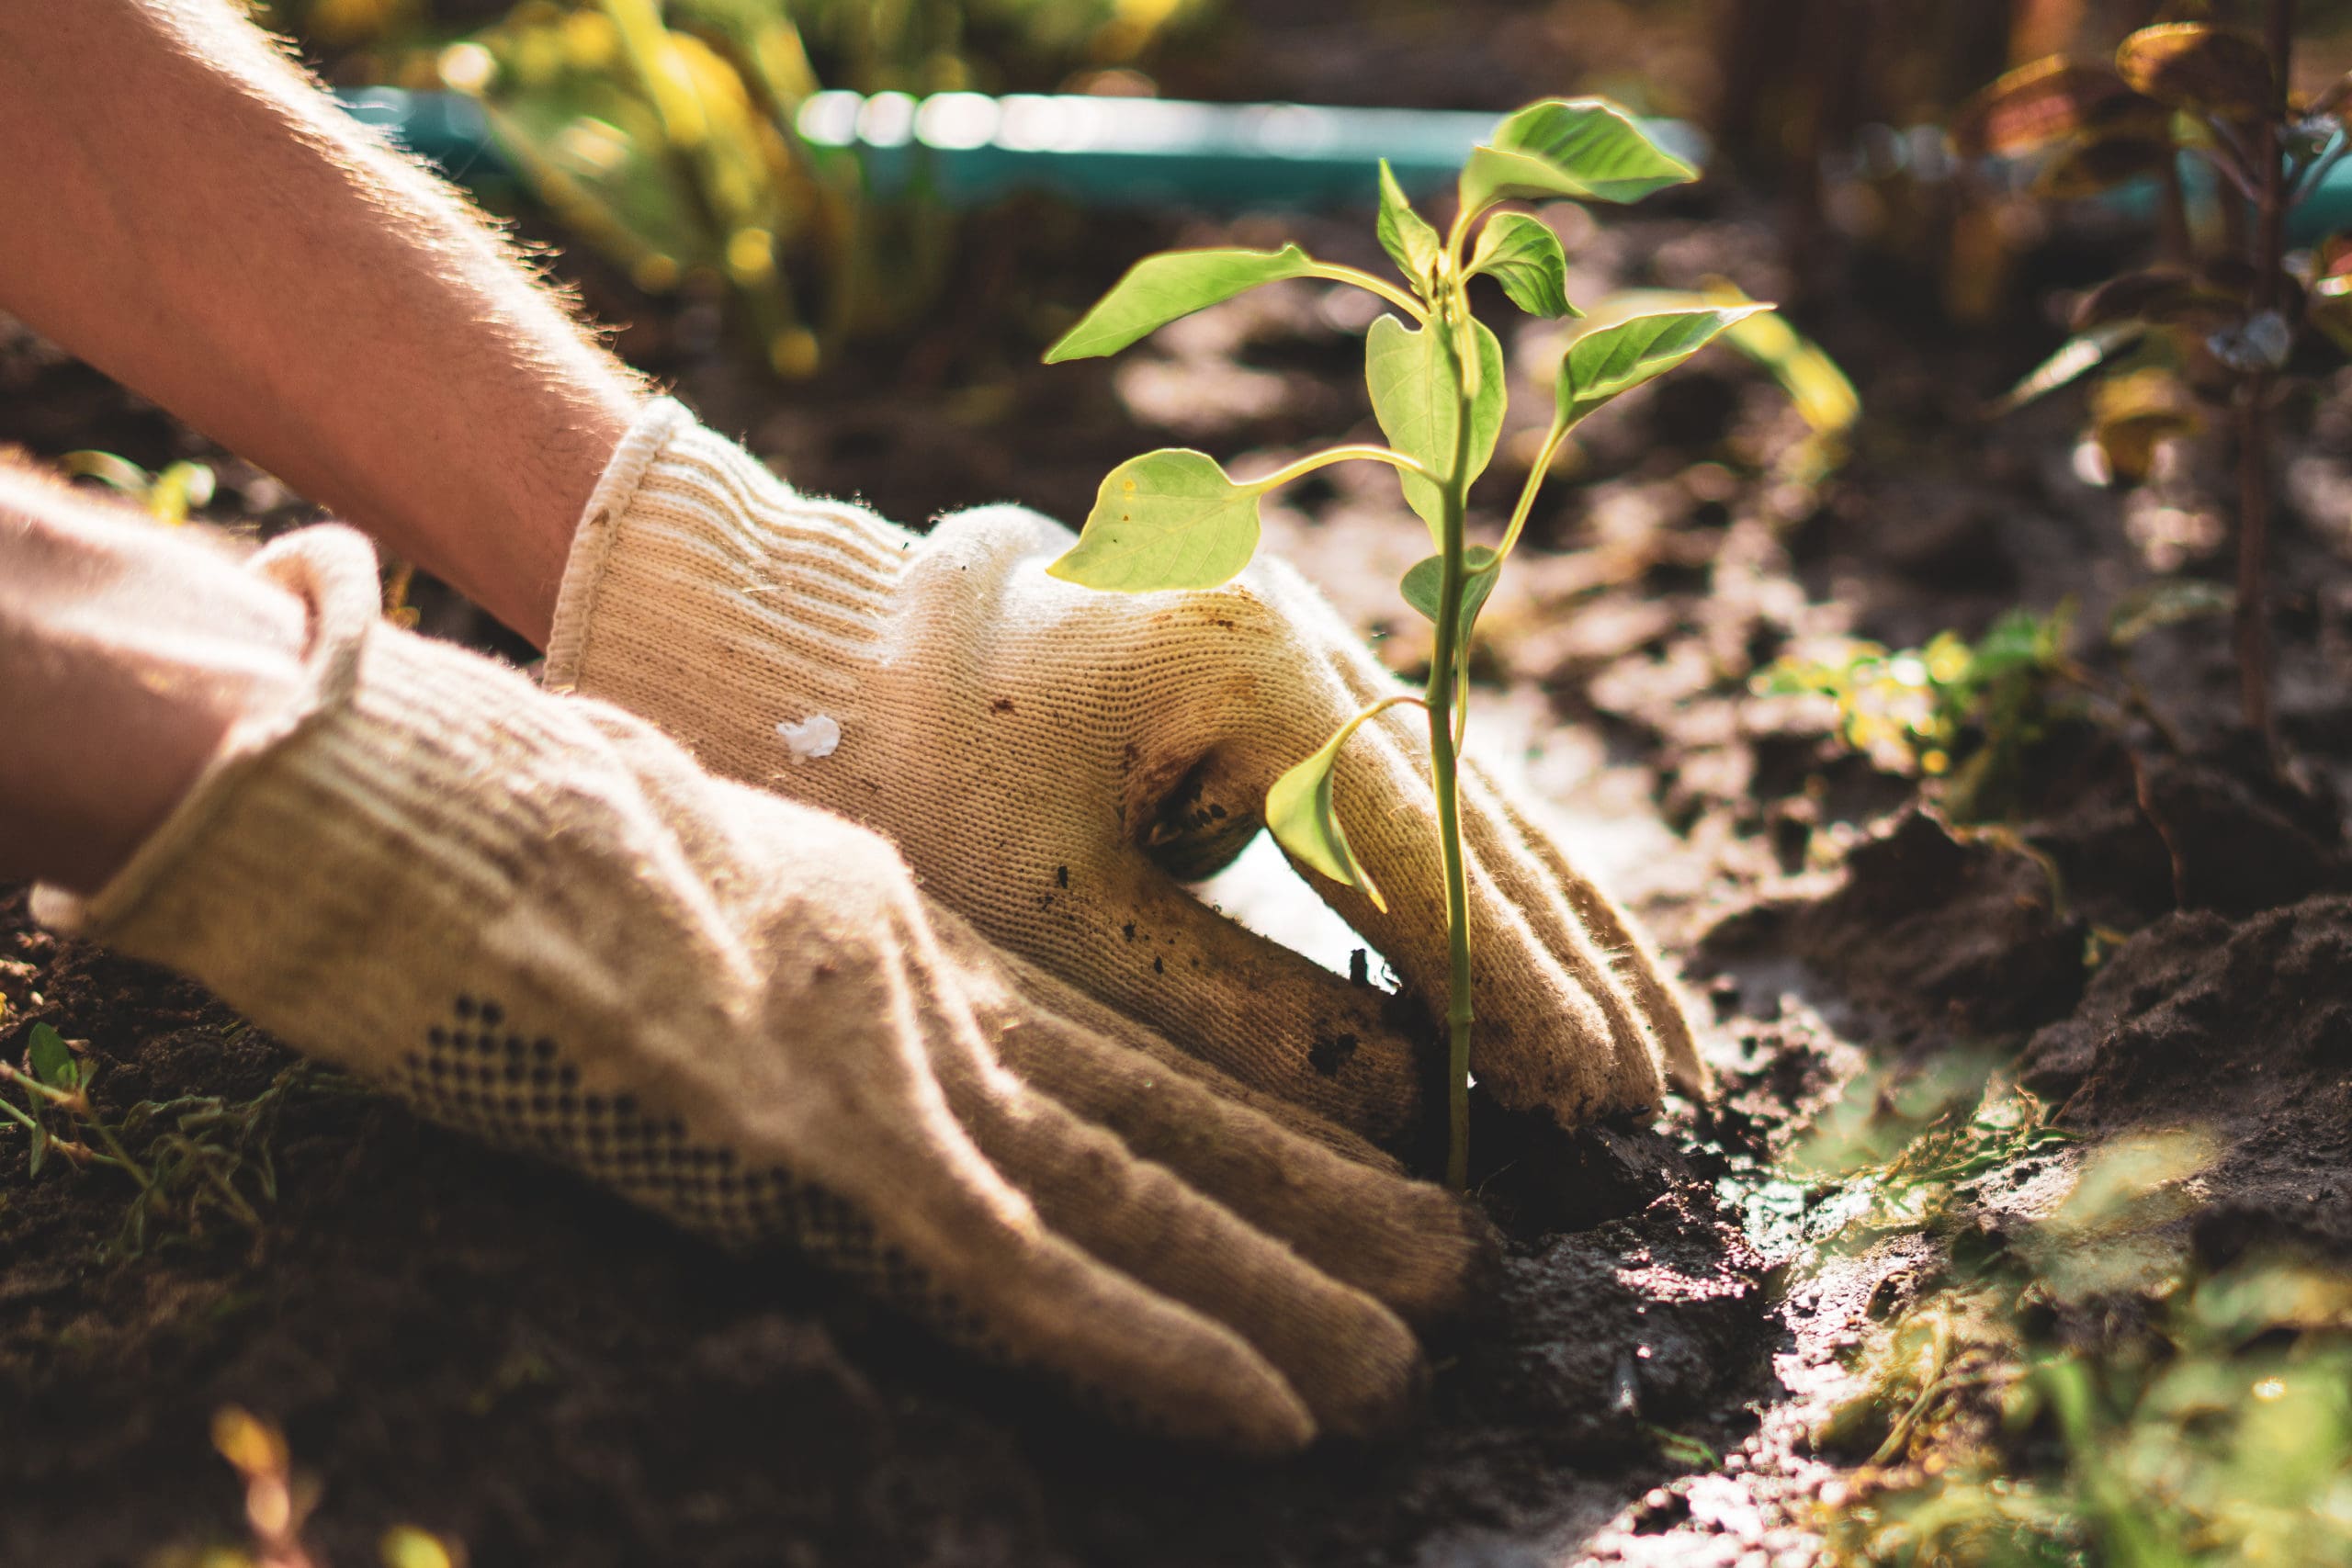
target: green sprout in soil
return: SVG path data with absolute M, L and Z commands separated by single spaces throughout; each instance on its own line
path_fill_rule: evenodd
M 157 1568 L 326 1568 L 326 1560 L 309 1546 L 304 1532 L 322 1498 L 316 1479 L 294 1471 L 287 1440 L 277 1426 L 234 1404 L 215 1412 L 210 1430 L 214 1449 L 237 1473 L 243 1489 L 243 1516 L 252 1546 L 215 1546 L 197 1551 L 165 1551 L 153 1559 Z M 378 1559 L 384 1568 L 460 1568 L 466 1559 L 461 1546 L 423 1529 L 405 1524 L 393 1527 L 379 1539 Z
M 1789 1156 L 1788 1174 L 1815 1187 L 1812 1232 L 1827 1239 L 1861 1242 L 1889 1231 L 1935 1230 L 1944 1222 L 1964 1183 L 2072 1139 L 2050 1123 L 2041 1100 L 2018 1087 L 1990 1050 L 1953 1048 L 1917 1066 L 1890 1068 L 1873 1079 L 1858 1082 L 1827 1111 Z
M 33 1024 L 22 1065 L 0 1062 L 0 1084 L 21 1091 L 24 1104 L 0 1095 L 0 1118 L 28 1134 L 26 1175 L 37 1179 L 54 1158 L 75 1168 L 102 1167 L 119 1171 L 137 1188 L 111 1248 L 117 1256 L 138 1256 L 155 1232 L 200 1236 L 209 1219 L 225 1219 L 255 1233 L 262 1227 L 259 1205 L 276 1201 L 277 1180 L 269 1142 L 286 1100 L 316 1075 L 305 1063 L 288 1066 L 260 1094 L 243 1101 L 202 1095 L 138 1102 L 116 1121 L 107 1120 L 89 1097 L 96 1068 L 46 1022 Z
M 1826 1495 L 1828 1561 L 1838 1565 L 2188 1568 L 2233 1562 L 2337 1563 L 2352 1560 L 2352 1276 L 2288 1261 L 2258 1258 L 2209 1276 L 2187 1265 L 2183 1227 L 2196 1208 L 2192 1179 L 2211 1164 L 2219 1145 L 2199 1134 L 2118 1136 L 2079 1159 L 2069 1195 L 2044 1217 L 1996 1236 L 1939 1220 L 1953 1254 L 1939 1282 L 1880 1334 L 1856 1366 L 1858 1391 L 1814 1434 L 1814 1447 L 1855 1467 Z M 1874 1174 L 1912 1167 L 1950 1199 L 1984 1160 L 1951 1161 L 1949 1139 L 1932 1129 Z M 2010 1128 L 1963 1139 L 1996 1165 L 2031 1151 Z
M 2070 603 L 2045 615 L 2013 608 L 1974 643 L 1946 630 L 1920 648 L 1893 650 L 1874 642 L 1853 641 L 1832 659 L 1784 659 L 1762 673 L 1754 685 L 1758 694 L 1818 694 L 1835 701 L 1839 739 L 1893 772 L 1934 781 L 1942 803 L 1956 819 L 1973 820 L 1990 804 L 2013 793 L 2027 754 L 2047 733 L 2057 713 L 2053 688 L 2073 669 L 2066 649 L 2074 612 Z
M 2267 740 L 2272 731 L 2267 568 L 2272 495 L 2270 424 L 2306 325 L 2352 352 L 2352 236 L 2335 235 L 2301 257 L 2286 252 L 2287 219 L 2351 147 L 2352 77 L 2306 101 L 2290 90 L 2296 0 L 2267 0 L 2260 34 L 2198 20 L 2165 21 L 2131 33 L 2110 62 L 2093 65 L 2053 56 L 2013 70 L 1979 94 L 1954 122 L 1954 143 L 1964 156 L 1996 154 L 2036 165 L 2034 193 L 2051 200 L 2078 199 L 2132 181 L 2152 180 L 2157 195 L 2158 252 L 2154 265 L 2114 277 L 2087 294 L 2075 310 L 2070 340 L 2002 400 L 2011 409 L 2116 361 L 2093 400 L 2090 438 L 2109 477 L 2126 484 L 2146 477 L 2159 444 L 2205 429 L 2209 409 L 2233 409 L 2239 489 L 2236 640 L 2245 720 Z M 2183 159 L 2200 163 L 2213 183 L 2217 233 L 2200 234 L 2192 224 Z
M 193 511 L 211 503 L 216 489 L 216 475 L 208 465 L 191 461 L 174 462 L 154 474 L 117 455 L 100 450 L 79 450 L 64 454 L 59 460 L 60 468 L 71 477 L 93 479 L 128 499 L 162 523 L 172 527 L 186 522 Z
M 1357 728 L 1392 706 L 1419 705 L 1426 716 L 1452 958 L 1449 1007 L 1448 1180 L 1466 1184 L 1472 954 L 1457 790 L 1472 626 L 1526 523 L 1550 463 L 1573 427 L 1613 399 L 1678 366 L 1762 305 L 1700 306 L 1629 316 L 1587 330 L 1570 344 L 1556 377 L 1555 414 L 1498 547 L 1470 546 L 1464 535 L 1468 491 L 1493 454 L 1507 412 L 1502 344 L 1473 313 L 1469 280 L 1491 276 L 1513 305 L 1539 318 L 1574 317 L 1561 243 L 1540 218 L 1497 209 L 1510 201 L 1631 201 L 1696 176 L 1613 104 L 1593 98 L 1543 101 L 1509 116 L 1463 167 L 1454 218 L 1443 235 L 1414 209 L 1384 164 L 1376 234 L 1406 284 L 1316 260 L 1293 244 L 1267 252 L 1219 248 L 1162 254 L 1141 261 L 1045 355 L 1048 362 L 1114 354 L 1169 322 L 1261 285 L 1291 278 L 1321 278 L 1365 288 L 1391 307 L 1367 333 L 1366 378 L 1374 412 L 1390 445 L 1337 446 L 1255 480 L 1235 480 L 1209 455 L 1188 449 L 1156 450 L 1118 466 L 1105 479 L 1078 544 L 1050 568 L 1054 575 L 1097 589 L 1129 592 L 1218 587 L 1240 572 L 1256 550 L 1264 494 L 1335 462 L 1369 459 L 1396 469 L 1406 501 L 1427 525 L 1435 551 L 1404 575 L 1403 598 L 1435 626 L 1435 650 L 1424 694 L 1387 697 L 1363 709 L 1268 790 L 1266 823 L 1293 859 L 1386 907 L 1351 850 L 1335 809 L 1333 768 Z
M 2020 1291 L 1950 1292 L 1906 1318 L 1891 1336 L 1895 1373 L 1872 1397 L 1906 1393 L 1883 1441 L 1844 1489 L 1829 1530 L 1830 1562 L 1842 1564 L 1969 1564 L 1990 1568 L 2115 1564 L 2136 1568 L 2199 1568 L 2227 1563 L 2331 1564 L 2352 1561 L 2352 1280 L 2303 1267 L 2257 1263 L 2195 1282 L 2180 1280 L 2149 1333 L 2088 1349 L 2052 1343 L 2007 1303 Z
M 1785 657 L 1758 675 L 1751 687 L 1759 695 L 1817 694 L 1834 702 L 1838 739 L 1890 773 L 1922 779 L 1936 808 L 1954 825 L 2002 818 L 2018 801 L 2033 751 L 2063 723 L 2088 717 L 2118 728 L 2128 717 L 2145 722 L 2177 751 L 2184 750 L 2129 665 L 2132 647 L 2154 629 L 2229 612 L 2233 601 L 2227 588 L 2200 579 L 2150 582 L 2117 600 L 2105 625 L 2105 641 L 2121 672 L 2107 679 L 2074 656 L 2076 606 L 2071 598 L 2045 615 L 2013 607 L 1974 641 L 1947 629 L 1920 648 L 1895 649 L 1867 640 L 1846 641 L 1827 657 Z

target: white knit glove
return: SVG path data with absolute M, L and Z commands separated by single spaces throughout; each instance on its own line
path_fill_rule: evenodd
M 804 498 L 671 401 L 643 412 L 599 482 L 572 547 L 548 657 L 549 684 L 600 696 L 652 719 L 717 772 L 829 807 L 892 839 L 933 893 L 996 942 L 1165 1033 L 1244 1081 L 1391 1142 L 1411 1128 L 1442 1049 L 1416 1016 L 1442 1012 L 1449 970 L 1443 897 L 1423 739 L 1400 714 L 1370 724 L 1343 752 L 1337 793 L 1345 832 L 1390 908 L 1306 872 L 1336 909 L 1392 963 L 1420 1010 L 1341 979 L 1205 908 L 1164 865 L 1201 876 L 1240 848 L 1259 825 L 1265 788 L 1374 698 L 1400 688 L 1319 595 L 1281 562 L 1264 559 L 1218 591 L 1123 595 L 1096 592 L 1046 576 L 1069 531 L 1018 507 L 955 515 L 922 538 L 852 506 Z M 1705 1081 L 1683 1016 L 1633 928 L 1508 797 L 1474 772 L 1463 787 L 1477 980 L 1474 1071 L 1500 1102 L 1577 1120 L 1657 1102 L 1664 1075 L 1694 1093 Z
M 1157 1059 L 1167 1048 L 994 950 L 924 897 L 888 843 L 834 816 L 709 776 L 650 726 L 601 704 L 545 694 L 512 671 L 380 623 L 372 554 L 356 534 L 326 527 L 289 536 L 256 565 L 308 602 L 314 634 L 302 697 L 233 733 L 189 795 L 112 884 L 88 901 L 43 888 L 35 908 L 47 922 L 192 974 L 286 1042 L 387 1084 L 436 1119 L 573 1167 L 636 1201 L 732 1244 L 792 1240 L 961 1343 L 1055 1373 L 1092 1401 L 1147 1428 L 1268 1452 L 1390 1425 L 1408 1405 L 1423 1368 L 1406 1325 L 1458 1301 L 1482 1230 L 1452 1196 L 1332 1153 L 1352 1141 L 1335 1128 L 1310 1143 Z

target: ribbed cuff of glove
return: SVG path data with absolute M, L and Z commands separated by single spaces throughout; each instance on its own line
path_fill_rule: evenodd
M 806 695 L 810 715 L 852 704 L 860 669 L 877 660 L 890 603 L 917 536 L 855 506 L 802 496 L 736 444 L 708 430 L 673 400 L 648 404 L 616 449 L 582 514 L 560 587 L 543 677 L 553 690 L 582 689 L 657 720 L 682 698 L 660 671 L 736 663 L 756 649 L 770 681 L 788 680 Z

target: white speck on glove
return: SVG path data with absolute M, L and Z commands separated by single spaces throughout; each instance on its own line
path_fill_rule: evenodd
M 785 721 L 776 725 L 776 731 L 786 741 L 796 765 L 831 755 L 839 745 L 842 734 L 840 723 L 829 716 L 818 713 L 800 722 Z

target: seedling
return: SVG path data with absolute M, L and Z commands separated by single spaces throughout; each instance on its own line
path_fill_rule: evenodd
M 2227 588 L 2197 578 L 2152 581 L 2119 598 L 2103 630 L 2120 673 L 2104 678 L 2072 655 L 2075 605 L 2069 598 L 2046 615 L 2013 607 L 1973 643 L 1947 629 L 1920 648 L 1894 650 L 1871 641 L 1849 641 L 1831 658 L 1784 658 L 1758 675 L 1751 687 L 1758 695 L 1817 694 L 1836 702 L 1838 739 L 1889 772 L 1922 778 L 1934 803 L 1955 826 L 1999 819 L 2016 804 L 2032 750 L 2063 720 L 2086 716 L 2116 729 L 2128 720 L 2144 721 L 2176 753 L 2187 750 L 2149 698 L 2131 667 L 2132 646 L 2154 630 L 2228 613 L 2234 602 Z
M 2072 338 L 2003 400 L 2015 408 L 2130 352 L 2094 394 L 2091 435 L 2111 477 L 2127 483 L 2144 476 L 2158 443 L 2204 429 L 2207 402 L 2233 403 L 2237 433 L 2239 542 L 2235 637 L 2245 719 L 2268 741 L 2272 733 L 2267 570 L 2271 499 L 2270 422 L 2282 380 L 2308 323 L 2352 352 L 2352 240 L 2337 235 L 2289 270 L 2287 218 L 2346 152 L 2352 76 L 2306 102 L 2289 92 L 2295 0 L 2268 0 L 2262 36 L 2196 21 L 2142 28 L 2124 39 L 2110 67 L 2048 58 L 2013 71 L 1980 93 L 1954 124 L 1958 151 L 2038 161 L 2035 192 L 2059 200 L 2090 195 L 2131 180 L 2153 177 L 2159 200 L 2158 265 L 2113 278 L 2090 293 L 2075 311 Z M 2216 183 L 2222 237 L 2199 254 L 2180 165 L 2185 155 L 2200 161 Z
M 1696 176 L 1614 104 L 1591 98 L 1542 101 L 1507 117 L 1461 170 L 1456 213 L 1443 236 L 1412 206 L 1383 164 L 1376 234 L 1405 284 L 1312 258 L 1294 244 L 1272 251 L 1214 249 L 1166 253 L 1142 260 L 1045 355 L 1047 363 L 1114 354 L 1169 322 L 1268 282 L 1313 277 L 1365 288 L 1391 307 L 1367 332 L 1366 378 L 1374 414 L 1389 444 L 1335 446 L 1256 480 L 1237 480 L 1204 452 L 1165 448 L 1128 460 L 1106 476 L 1078 544 L 1049 569 L 1053 575 L 1096 589 L 1130 592 L 1216 588 L 1247 566 L 1260 542 L 1260 502 L 1269 492 L 1329 465 L 1356 459 L 1396 468 L 1407 504 L 1426 523 L 1436 552 L 1409 569 L 1400 585 L 1406 602 L 1435 625 L 1435 650 L 1423 694 L 1389 696 L 1366 707 L 1270 787 L 1266 823 L 1293 860 L 1386 907 L 1351 850 L 1334 805 L 1334 764 L 1354 731 L 1392 706 L 1419 705 L 1426 716 L 1450 943 L 1447 1177 L 1456 1188 L 1466 1184 L 1472 953 L 1457 789 L 1472 627 L 1526 523 L 1555 454 L 1574 427 L 1613 399 L 1681 364 L 1727 328 L 1769 306 L 1702 304 L 1623 317 L 1584 332 L 1568 346 L 1556 377 L 1554 416 L 1498 546 L 1471 545 L 1464 536 L 1468 492 L 1497 446 L 1508 400 L 1501 343 L 1473 313 L 1469 280 L 1488 275 L 1518 309 L 1541 318 L 1572 318 L 1564 252 L 1553 230 L 1534 215 L 1497 209 L 1511 201 L 1631 201 Z
M 89 1094 L 96 1068 L 46 1022 L 33 1024 L 22 1065 L 0 1062 L 0 1086 L 15 1087 L 26 1096 L 22 1105 L 0 1096 L 0 1117 L 24 1130 L 29 1138 L 26 1175 L 37 1178 L 54 1157 L 79 1168 L 96 1165 L 119 1170 L 137 1188 L 111 1249 L 120 1257 L 143 1252 L 159 1224 L 190 1235 L 200 1234 L 208 1216 L 223 1217 L 252 1232 L 261 1229 L 259 1205 L 276 1201 L 277 1177 L 269 1142 L 285 1102 L 297 1089 L 326 1080 L 306 1063 L 285 1068 L 261 1094 L 244 1101 L 203 1095 L 140 1101 L 113 1122 L 101 1114 Z
M 191 461 L 177 461 L 153 474 L 116 454 L 96 450 L 81 450 L 65 454 L 59 459 L 60 468 L 71 477 L 93 479 L 130 499 L 166 525 L 175 526 L 186 522 L 192 511 L 210 503 L 216 489 L 216 477 L 209 466 Z
M 1827 1520 L 1827 1562 L 1839 1565 L 1961 1562 L 2005 1565 L 2109 1562 L 2156 1565 L 2342 1562 L 2352 1549 L 2352 1520 L 2338 1505 L 2352 1479 L 2352 1285 L 2339 1271 L 2259 1258 L 2203 1279 L 2151 1238 L 2182 1219 L 2181 1185 L 2212 1159 L 2211 1141 L 2178 1135 L 2119 1141 L 2086 1156 L 2078 1185 L 2052 1214 L 1928 1296 L 1896 1323 L 1860 1368 L 1859 1393 L 1816 1433 L 1816 1447 L 1850 1450 L 1884 1431 Z M 2104 1333 L 2069 1332 L 2056 1309 L 2092 1310 Z M 2144 1323 L 2112 1303 L 2133 1297 L 2146 1303 Z
M 1887 771 L 1930 780 L 1939 805 L 1958 822 L 1996 816 L 2015 794 L 2027 755 L 2061 713 L 2059 687 L 2078 673 L 2066 649 L 2074 612 L 2069 603 L 2044 617 L 2024 609 L 2009 610 L 1975 643 L 1945 630 L 1918 649 L 1891 649 L 1874 642 L 1854 641 L 1830 659 L 1783 659 L 1761 673 L 1753 684 L 1758 695 L 1818 694 L 1837 703 L 1838 739 Z

